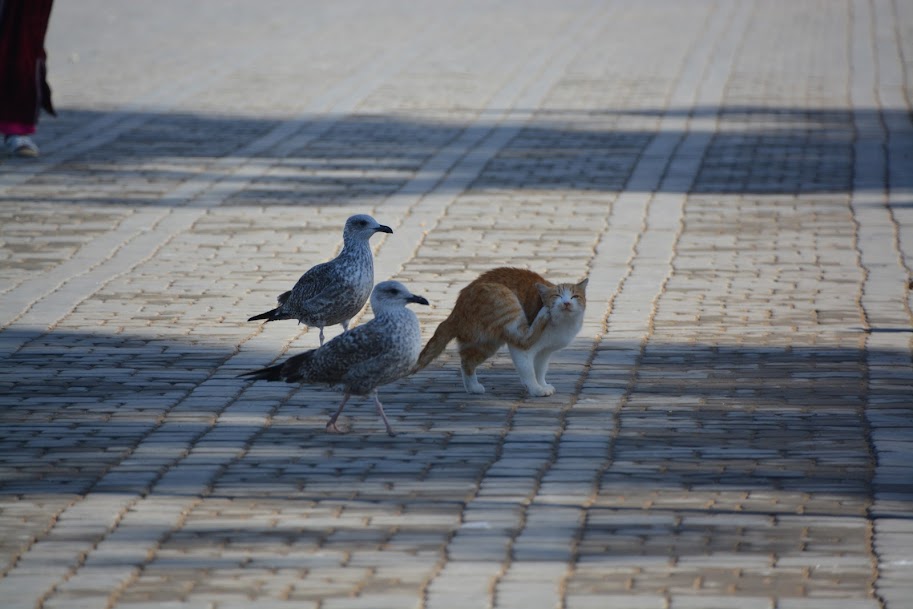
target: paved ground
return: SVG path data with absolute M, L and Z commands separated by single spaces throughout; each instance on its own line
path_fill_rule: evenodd
M 279 608 L 904 609 L 913 597 L 913 318 L 909 282 L 913 276 L 913 4 L 902 0 L 707 2 L 433 2 L 167 1 L 59 0 L 49 34 L 50 70 L 61 116 L 40 126 L 41 161 L 0 160 L 0 400 L 0 604 L 9 609 Z M 377 239 L 377 279 L 398 278 L 435 305 L 418 311 L 426 338 L 448 312 L 460 287 L 482 270 L 501 264 L 529 266 L 556 280 L 591 279 L 585 329 L 553 366 L 554 397 L 526 398 L 504 353 L 482 371 L 486 395 L 463 394 L 452 349 L 428 370 L 387 387 L 382 395 L 398 437 L 389 439 L 367 400 L 349 406 L 346 436 L 327 435 L 322 427 L 340 396 L 326 389 L 240 382 L 234 375 L 317 343 L 316 335 L 288 322 L 260 326 L 244 320 L 268 307 L 307 268 L 339 248 L 343 220 L 354 212 L 369 212 L 396 232 Z

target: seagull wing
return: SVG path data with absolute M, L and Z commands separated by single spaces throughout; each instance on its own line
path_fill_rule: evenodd
M 332 261 L 316 265 L 307 271 L 301 276 L 292 289 L 290 295 L 294 297 L 294 301 L 300 303 L 308 301 L 319 295 L 328 293 L 341 283 L 341 277 Z
M 343 333 L 311 353 L 311 356 L 297 372 L 295 380 L 302 379 L 306 381 L 321 382 L 332 384 L 345 383 L 352 375 L 356 375 L 366 367 L 371 368 L 389 351 L 390 339 L 389 335 L 381 330 L 373 321 Z

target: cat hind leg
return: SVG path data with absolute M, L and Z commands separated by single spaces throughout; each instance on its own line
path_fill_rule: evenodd
M 479 382 L 476 372 L 476 368 L 493 354 L 497 350 L 497 346 L 493 349 L 480 345 L 473 344 L 467 345 L 460 345 L 461 368 L 461 373 L 465 389 L 470 393 L 480 394 L 485 393 L 485 387 Z

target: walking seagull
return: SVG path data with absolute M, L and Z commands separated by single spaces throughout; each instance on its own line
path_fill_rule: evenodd
M 395 435 L 389 423 L 377 394 L 377 388 L 407 375 L 415 365 L 421 350 L 420 327 L 416 315 L 405 306 L 410 303 L 429 305 L 424 297 L 414 295 L 398 281 L 384 281 L 375 287 L 371 296 L 371 304 L 375 317 L 371 321 L 343 333 L 320 347 L 292 357 L 281 363 L 240 375 L 259 380 L 313 383 L 342 386 L 344 395 L 341 403 L 326 425 L 327 432 L 340 433 L 336 422 L 351 395 L 365 396 L 372 395 L 378 412 L 390 437 Z
M 280 295 L 276 309 L 251 317 L 247 321 L 265 320 L 269 322 L 278 320 L 295 319 L 309 326 L 319 328 L 320 345 L 324 345 L 324 327 L 340 323 L 346 331 L 350 320 L 362 309 L 368 299 L 374 282 L 373 255 L 369 245 L 370 237 L 378 232 L 392 233 L 392 228 L 380 224 L 368 214 L 353 215 L 346 221 L 343 233 L 344 246 L 338 256 L 332 260 L 316 265 L 303 274 L 292 289 Z

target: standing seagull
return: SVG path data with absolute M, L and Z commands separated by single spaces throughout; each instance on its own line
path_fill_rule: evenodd
M 279 307 L 252 317 L 248 321 L 262 320 L 271 321 L 293 319 L 310 326 L 319 328 L 320 345 L 324 344 L 324 327 L 340 323 L 346 331 L 351 319 L 362 309 L 370 294 L 374 282 L 373 255 L 369 245 L 369 238 L 377 232 L 392 233 L 392 228 L 380 224 L 369 215 L 360 214 L 349 217 L 343 231 L 344 248 L 335 259 L 316 265 L 303 274 L 293 288 L 277 297 Z
M 344 398 L 326 426 L 326 431 L 339 433 L 336 422 L 351 394 L 362 396 L 373 395 L 379 413 L 390 436 L 395 435 L 386 417 L 376 389 L 408 374 L 416 363 L 421 350 L 420 327 L 416 315 L 405 306 L 410 303 L 429 304 L 425 298 L 412 294 L 398 281 L 384 281 L 375 287 L 371 296 L 371 304 L 375 317 L 370 321 L 338 336 L 319 348 L 294 356 L 279 364 L 243 374 L 257 380 L 261 380 L 340 385 L 344 388 Z

